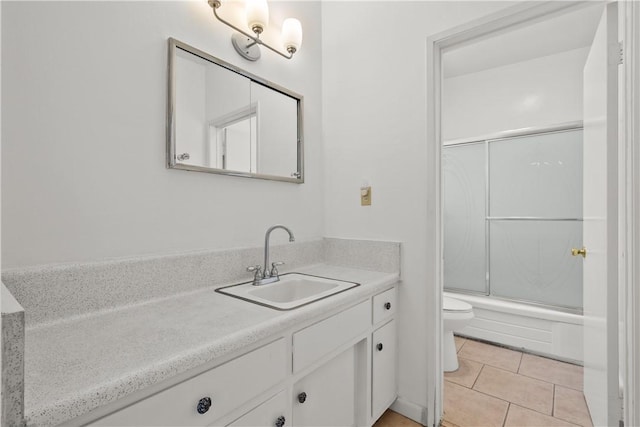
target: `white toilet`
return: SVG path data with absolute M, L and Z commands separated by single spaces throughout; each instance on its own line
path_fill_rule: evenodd
M 443 365 L 445 373 L 455 371 L 459 368 L 459 366 L 453 332 L 461 329 L 467 325 L 474 316 L 473 307 L 469 304 L 463 301 L 444 296 L 443 301 Z

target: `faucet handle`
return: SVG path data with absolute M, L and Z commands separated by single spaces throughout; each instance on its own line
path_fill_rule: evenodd
M 272 269 L 271 267 L 271 274 L 270 272 L 271 277 L 278 276 L 279 274 L 277 267 L 277 266 L 284 265 L 285 263 L 281 261 L 271 262 Z
M 255 272 L 254 277 L 257 281 L 258 280 L 262 278 L 262 266 L 260 265 L 253 265 L 255 266 L 250 266 L 246 268 L 246 271 L 251 272 Z

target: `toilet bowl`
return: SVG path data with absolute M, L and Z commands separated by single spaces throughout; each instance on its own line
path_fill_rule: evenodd
M 459 368 L 459 366 L 453 332 L 464 328 L 474 316 L 473 307 L 466 302 L 445 296 L 443 300 L 443 365 L 445 373 L 455 371 Z

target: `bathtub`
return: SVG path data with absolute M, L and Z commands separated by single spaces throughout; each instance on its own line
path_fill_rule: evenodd
M 459 335 L 484 340 L 527 351 L 556 359 L 574 363 L 583 364 L 583 316 L 494 298 L 449 292 L 445 292 L 444 295 L 471 303 L 474 309 L 475 317 L 465 328 L 455 332 Z

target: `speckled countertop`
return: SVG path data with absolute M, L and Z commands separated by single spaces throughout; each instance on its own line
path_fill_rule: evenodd
M 79 416 L 136 391 L 209 362 L 326 312 L 352 303 L 375 293 L 396 282 L 399 278 L 398 273 L 383 273 L 320 264 L 295 270 L 299 272 L 361 283 L 359 287 L 291 311 L 279 311 L 246 302 L 214 292 L 217 286 L 158 300 L 33 328 L 26 331 L 25 367 L 25 416 L 28 425 L 55 425 Z

